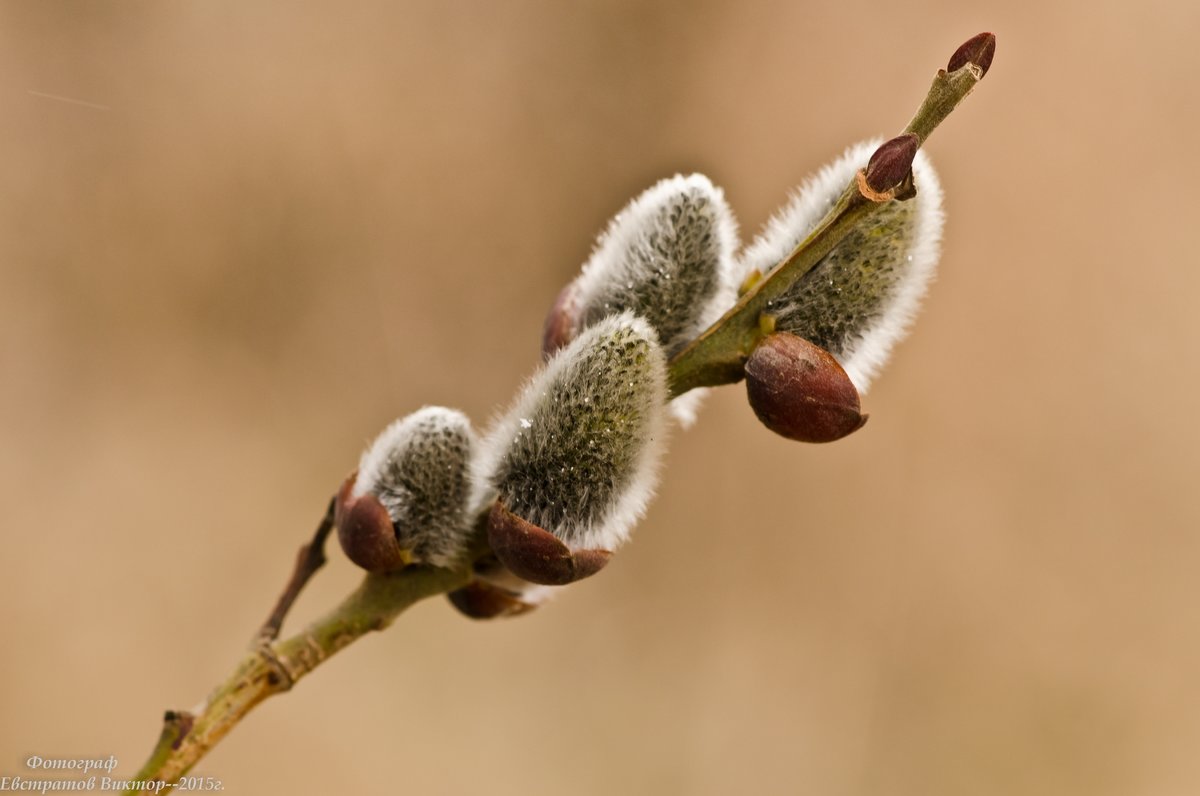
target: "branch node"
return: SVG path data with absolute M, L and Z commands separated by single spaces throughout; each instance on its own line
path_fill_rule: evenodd
M 187 711 L 175 711 L 169 710 L 164 713 L 163 721 L 164 725 L 160 744 L 169 740 L 171 750 L 178 750 L 195 723 L 195 717 Z
M 282 692 L 290 690 L 295 683 L 295 679 L 272 645 L 268 643 L 261 644 L 257 651 L 266 663 L 268 668 L 266 676 L 267 685 L 275 692 Z

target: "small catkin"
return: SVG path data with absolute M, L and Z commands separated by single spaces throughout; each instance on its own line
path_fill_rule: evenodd
M 477 443 L 468 418 L 459 411 L 440 407 L 425 407 L 393 423 L 379 435 L 362 456 L 352 497 L 373 494 L 386 509 L 394 525 L 400 547 L 411 552 L 414 561 L 439 566 L 453 566 L 465 551 L 472 529 L 466 510 L 471 493 L 470 464 Z
M 612 551 L 622 544 L 651 497 L 657 479 L 656 466 L 663 445 L 666 392 L 666 361 L 654 330 L 646 321 L 627 312 L 599 321 L 558 352 L 527 385 L 514 406 L 487 437 L 477 464 L 477 511 L 498 498 L 512 513 L 552 533 L 571 549 L 601 548 Z
M 859 392 L 864 393 L 897 342 L 906 335 L 938 261 L 943 220 L 942 191 L 936 174 L 924 153 L 919 151 L 913 164 L 916 197 L 906 201 L 892 201 L 865 226 L 854 230 L 785 294 L 771 303 L 767 311 L 775 317 L 775 330 L 797 335 L 829 351 L 836 357 Z M 741 258 L 741 271 L 747 275 L 756 269 L 765 274 L 782 261 L 814 229 L 880 143 L 872 140 L 849 148 L 841 158 L 804 183 L 797 195 L 777 214 Z

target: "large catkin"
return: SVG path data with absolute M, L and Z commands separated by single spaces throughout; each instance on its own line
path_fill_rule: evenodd
M 665 356 L 649 323 L 626 312 L 598 322 L 557 353 L 528 384 L 514 405 L 485 440 L 477 481 L 485 486 L 475 504 L 478 508 L 498 498 L 512 513 L 552 533 L 573 549 L 590 548 L 616 549 L 625 539 L 650 498 L 656 482 L 656 466 L 663 444 L 663 417 L 667 392 Z

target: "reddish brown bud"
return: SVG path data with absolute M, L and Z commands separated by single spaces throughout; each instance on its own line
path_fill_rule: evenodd
M 747 391 L 750 404 L 760 421 L 774 432 L 790 439 L 807 442 L 830 442 L 841 438 L 862 427 L 868 417 L 861 414 L 858 393 L 846 373 L 830 353 L 800 337 L 786 333 L 776 333 L 765 338 L 752 353 L 745 365 Z
M 367 494 L 354 498 L 350 498 L 357 472 L 348 478 L 338 493 L 335 510 L 335 523 L 337 527 L 339 542 L 349 559 L 362 568 L 372 572 L 382 572 L 398 569 L 411 562 L 411 553 L 401 548 L 397 540 L 394 527 L 387 510 L 374 495 Z
M 516 593 L 478 580 L 469 582 L 465 587 L 449 592 L 447 596 L 450 602 L 463 614 L 474 619 L 487 619 L 519 615 L 531 610 L 537 606 L 522 601 Z
M 611 556 L 610 551 L 589 549 L 572 551 L 554 535 L 512 513 L 498 500 L 493 506 L 488 519 L 488 537 L 493 553 L 512 573 L 525 580 L 542 585 L 564 585 L 594 574 L 604 567 Z
M 572 340 L 575 332 L 577 310 L 574 283 L 570 283 L 560 291 L 546 317 L 544 323 L 542 342 L 543 357 L 547 359 Z
M 988 31 L 977 35 L 968 40 L 955 51 L 948 62 L 947 71 L 951 72 L 956 71 L 969 63 L 974 64 L 980 68 L 981 73 L 980 78 L 987 73 L 995 53 L 996 36 Z
M 881 144 L 869 160 L 864 173 L 864 180 L 867 187 L 876 194 L 883 195 L 900 185 L 911 174 L 912 164 L 920 145 L 920 137 L 911 133 L 903 134 Z

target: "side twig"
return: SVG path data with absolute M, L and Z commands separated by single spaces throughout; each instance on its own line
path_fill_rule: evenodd
M 256 648 L 275 640 L 279 635 L 283 621 L 303 588 L 311 578 L 327 561 L 324 550 L 326 540 L 334 525 L 335 497 L 331 498 L 325 513 L 317 528 L 311 541 L 299 549 L 292 575 L 271 614 L 260 629 L 251 646 Z

